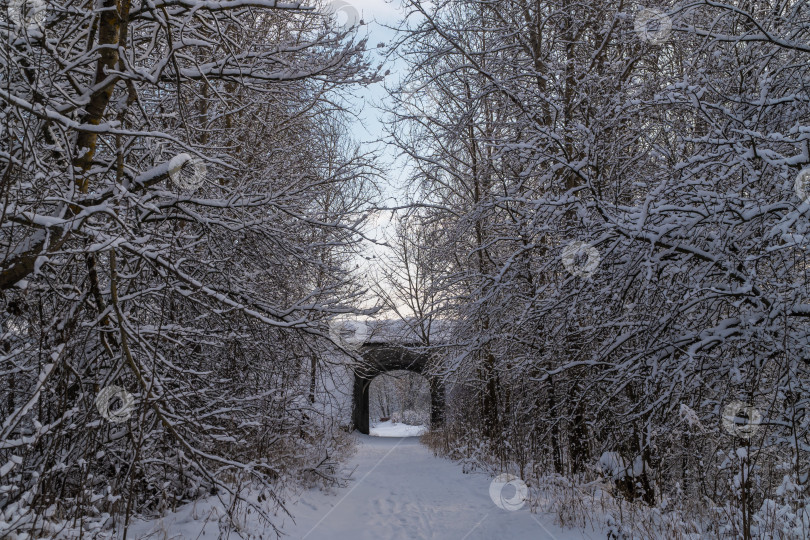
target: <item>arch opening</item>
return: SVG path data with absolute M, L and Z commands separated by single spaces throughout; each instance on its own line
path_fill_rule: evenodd
M 417 436 L 425 432 L 430 425 L 431 407 L 431 394 L 429 381 L 421 374 L 408 370 L 392 370 L 378 375 L 372 379 L 369 388 L 369 415 L 370 435 L 384 437 Z
M 363 434 L 370 435 L 370 390 L 372 381 L 382 374 L 391 372 L 408 371 L 421 375 L 427 381 L 430 397 L 430 426 L 436 426 L 442 423 L 444 415 L 444 387 L 442 383 L 430 376 L 428 367 L 430 358 L 426 355 L 417 354 L 404 347 L 380 344 L 365 344 L 361 350 L 362 362 L 354 366 L 353 410 L 352 417 L 354 428 Z

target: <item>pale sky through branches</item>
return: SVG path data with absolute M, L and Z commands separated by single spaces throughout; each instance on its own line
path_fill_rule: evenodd
M 380 152 L 383 166 L 387 167 L 389 173 L 380 186 L 382 197 L 381 205 L 386 207 L 403 205 L 404 201 L 405 175 L 406 167 L 393 148 L 383 143 L 386 133 L 384 122 L 385 113 L 382 109 L 388 97 L 386 89 L 396 88 L 405 75 L 403 66 L 396 62 L 395 55 L 387 55 L 396 36 L 396 29 L 405 15 L 400 6 L 400 0 L 350 0 L 344 3 L 335 2 L 337 19 L 342 23 L 354 8 L 363 24 L 357 28 L 359 38 L 367 37 L 367 47 L 370 59 L 375 67 L 381 64 L 380 75 L 387 73 L 382 81 L 364 87 L 349 97 L 353 111 L 357 114 L 353 124 L 352 135 L 367 151 L 376 150 Z M 392 212 L 382 212 L 370 218 L 368 234 L 376 240 L 383 241 L 393 224 Z M 370 245 L 366 256 L 378 259 L 384 249 L 380 246 Z M 359 261 L 361 268 L 373 272 L 375 263 L 364 258 Z

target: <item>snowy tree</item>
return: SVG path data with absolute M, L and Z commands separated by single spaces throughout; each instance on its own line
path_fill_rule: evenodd
M 425 214 L 420 226 L 432 227 L 444 240 L 433 252 L 434 282 L 453 298 L 453 317 L 459 328 L 450 367 L 465 376 L 474 406 L 460 406 L 462 430 L 447 426 L 445 437 L 486 439 L 489 453 L 500 460 L 570 475 L 586 475 L 606 451 L 641 465 L 629 494 L 651 504 L 683 488 L 688 498 L 724 501 L 733 508 L 728 525 L 749 538 L 760 506 L 774 497 L 787 469 L 797 485 L 807 485 L 808 404 L 806 247 L 807 209 L 802 171 L 809 165 L 807 2 L 680 3 L 645 7 L 618 2 L 580 3 L 563 0 L 485 3 L 449 0 L 433 4 L 409 3 L 412 19 L 400 46 L 422 91 L 397 93 L 415 105 L 393 111 L 392 140 L 410 157 Z M 705 433 L 683 424 L 681 406 L 693 411 Z M 738 420 L 723 426 L 730 414 Z
M 376 79 L 351 28 L 338 27 L 332 13 L 300 4 L 263 1 L 158 3 L 105 0 L 101 2 L 25 4 L 23 11 L 9 9 L 3 22 L 2 157 L 2 221 L 0 227 L 1 379 L 0 384 L 0 531 L 47 535 L 67 525 L 78 536 L 111 527 L 125 531 L 132 513 L 155 513 L 210 493 L 231 498 L 228 507 L 238 509 L 241 486 L 267 490 L 263 498 L 277 500 L 282 480 L 329 463 L 338 446 L 336 424 L 317 407 L 313 385 L 320 360 L 334 346 L 326 340 L 328 317 L 349 311 L 360 288 L 348 264 L 361 238 L 365 206 L 373 193 L 373 169 L 346 136 L 339 89 Z M 254 509 L 269 520 L 266 507 Z

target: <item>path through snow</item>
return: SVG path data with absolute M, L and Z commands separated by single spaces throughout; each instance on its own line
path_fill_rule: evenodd
M 396 424 L 389 420 L 390 421 L 380 422 L 371 426 L 369 431 L 371 436 L 384 437 L 413 437 L 421 435 L 427 430 L 427 426 L 414 426 L 401 423 L 396 423 Z
M 532 514 L 526 506 L 516 511 L 503 510 L 495 505 L 489 496 L 491 478 L 484 474 L 463 474 L 460 465 L 445 459 L 437 458 L 415 438 L 389 438 L 358 435 L 358 451 L 346 465 L 350 470 L 356 468 L 348 486 L 330 495 L 317 490 L 306 490 L 298 500 L 287 502 L 296 522 L 287 517 L 278 524 L 290 539 L 324 540 L 519 540 L 528 539 L 575 540 L 604 538 L 604 534 L 561 529 L 553 524 L 553 516 L 546 514 Z M 217 538 L 217 523 L 205 524 L 180 511 L 171 517 L 161 521 L 168 538 Z M 195 512 L 197 516 L 205 515 L 206 511 L 198 507 Z

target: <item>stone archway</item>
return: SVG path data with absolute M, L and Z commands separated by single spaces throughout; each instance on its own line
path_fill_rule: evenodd
M 416 353 L 404 347 L 385 344 L 364 344 L 359 351 L 363 361 L 354 368 L 353 412 L 352 418 L 355 429 L 364 434 L 369 434 L 369 414 L 370 410 L 369 391 L 371 382 L 376 376 L 389 371 L 402 370 L 408 370 L 425 376 L 429 383 L 431 398 L 431 426 L 441 425 L 444 419 L 445 397 L 443 383 L 425 374 L 430 359 L 429 355 Z

